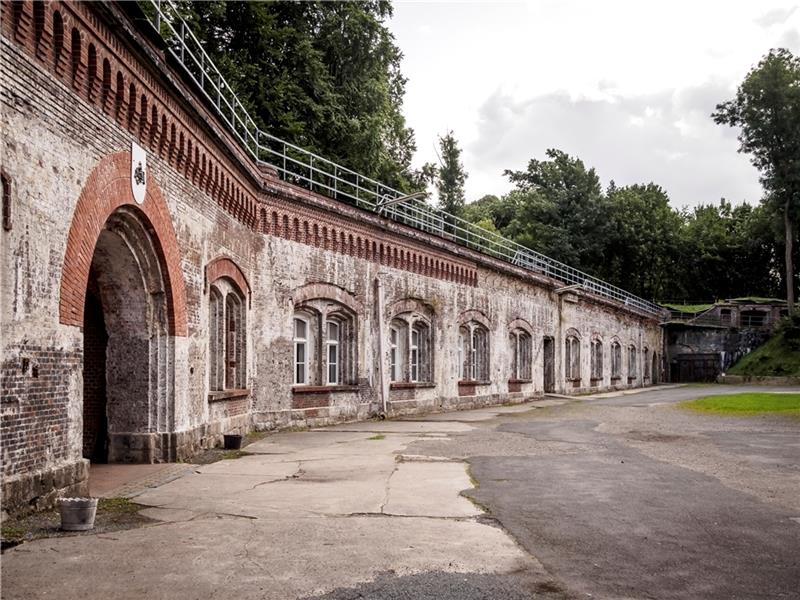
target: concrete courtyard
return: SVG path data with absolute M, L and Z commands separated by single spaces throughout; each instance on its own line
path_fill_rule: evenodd
M 637 393 L 615 393 L 572 399 L 552 397 L 526 404 L 400 420 L 357 423 L 304 432 L 273 434 L 247 448 L 249 455 L 196 468 L 165 484 L 130 491 L 154 522 L 141 528 L 94 535 L 37 540 L 10 549 L 2 556 L 2 597 L 10 599 L 163 598 L 651 598 L 798 598 L 800 587 L 800 419 L 774 416 L 738 417 L 693 414 L 675 407 L 677 401 L 701 395 L 739 391 L 731 386 L 663 387 Z

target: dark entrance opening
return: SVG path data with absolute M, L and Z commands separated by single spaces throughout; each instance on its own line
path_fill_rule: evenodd
M 716 353 L 699 353 L 695 354 L 680 354 L 676 356 L 671 365 L 671 381 L 675 383 L 702 382 L 711 382 L 715 381 L 720 371 L 720 355 Z
M 93 253 L 84 305 L 84 351 L 83 456 L 94 462 L 152 463 L 170 459 L 171 445 L 163 443 L 163 433 L 174 429 L 170 399 L 172 387 L 171 376 L 174 363 L 174 347 L 167 330 L 166 299 L 158 246 L 151 229 L 136 208 L 122 206 L 109 217 L 98 237 Z
M 108 338 L 105 326 L 102 306 L 95 289 L 88 289 L 84 310 L 84 325 L 83 412 L 83 457 L 94 463 L 106 463 L 108 456 L 108 433 L 106 405 L 107 401 L 106 388 L 106 355 Z M 96 288 L 96 279 L 90 273 L 90 286 Z
M 654 351 L 652 358 L 651 381 L 653 385 L 658 384 L 659 382 L 659 376 L 658 378 L 659 373 L 657 355 Z
M 555 347 L 553 338 L 549 337 L 545 337 L 543 341 L 543 384 L 545 393 L 555 393 Z

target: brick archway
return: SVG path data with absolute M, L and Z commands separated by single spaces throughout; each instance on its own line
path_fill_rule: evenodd
M 89 176 L 76 205 L 68 235 L 60 288 L 59 320 L 62 324 L 83 327 L 87 284 L 95 246 L 107 220 L 118 208 L 128 205 L 137 209 L 155 241 L 163 274 L 166 297 L 168 330 L 170 335 L 187 336 L 186 296 L 180 263 L 180 251 L 168 209 L 156 181 L 148 173 L 147 192 L 143 205 L 135 204 L 130 185 L 130 152 L 125 151 L 110 155 L 101 160 Z

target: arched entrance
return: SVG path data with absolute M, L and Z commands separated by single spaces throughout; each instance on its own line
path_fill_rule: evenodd
M 186 335 L 186 303 L 179 247 L 168 209 L 155 182 L 148 177 L 145 197 L 141 204 L 136 203 L 131 192 L 131 155 L 127 151 L 104 158 L 90 175 L 77 203 L 68 235 L 60 290 L 60 320 L 63 325 L 82 327 L 84 347 L 82 428 L 84 457 L 96 462 L 162 462 L 176 459 L 174 400 L 175 390 L 175 337 Z
M 90 266 L 84 315 L 84 457 L 100 462 L 152 462 L 164 459 L 157 444 L 157 433 L 172 431 L 169 397 L 169 373 L 172 369 L 174 351 L 168 331 L 164 279 L 159 261 L 160 249 L 148 230 L 146 219 L 136 207 L 126 206 L 114 210 L 99 235 Z

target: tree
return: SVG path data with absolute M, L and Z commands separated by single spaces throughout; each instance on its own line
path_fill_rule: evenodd
M 440 151 L 439 159 L 440 163 L 437 178 L 438 203 L 440 209 L 453 215 L 460 216 L 465 203 L 464 186 L 467 177 L 460 159 L 461 151 L 452 131 L 448 131 L 444 137 L 439 137 Z
M 683 287 L 680 265 L 680 248 L 679 239 L 684 221 L 682 215 L 669 206 L 669 198 L 661 187 L 653 183 L 621 187 L 617 187 L 612 183 L 607 192 L 610 227 L 606 228 L 607 236 L 604 250 L 605 264 L 598 274 L 612 283 L 646 298 L 666 299 L 676 294 L 676 290 Z
M 751 161 L 761 173 L 762 184 L 767 192 L 765 203 L 776 215 L 782 214 L 784 229 L 785 259 L 785 285 L 789 312 L 794 310 L 795 295 L 793 249 L 796 223 L 800 217 L 800 59 L 785 49 L 773 49 L 748 74 L 738 89 L 734 99 L 719 104 L 712 116 L 716 123 L 740 127 L 740 152 L 751 154 Z
M 180 2 L 180 9 L 210 56 L 262 129 L 278 137 L 389 185 L 408 191 L 412 188 L 410 164 L 415 147 L 413 131 L 407 127 L 401 111 L 406 80 L 400 70 L 401 53 L 385 23 L 392 15 L 391 3 L 379 0 L 348 2 L 245 2 L 215 0 L 211 2 Z
M 546 154 L 549 160 L 530 160 L 526 171 L 504 171 L 517 188 L 508 195 L 508 201 L 518 207 L 517 215 L 504 231 L 519 243 L 580 269 L 599 275 L 603 272 L 605 242 L 608 237 L 609 222 L 606 199 L 603 195 L 598 176 L 593 168 L 587 170 L 582 161 L 556 149 L 549 149 Z

